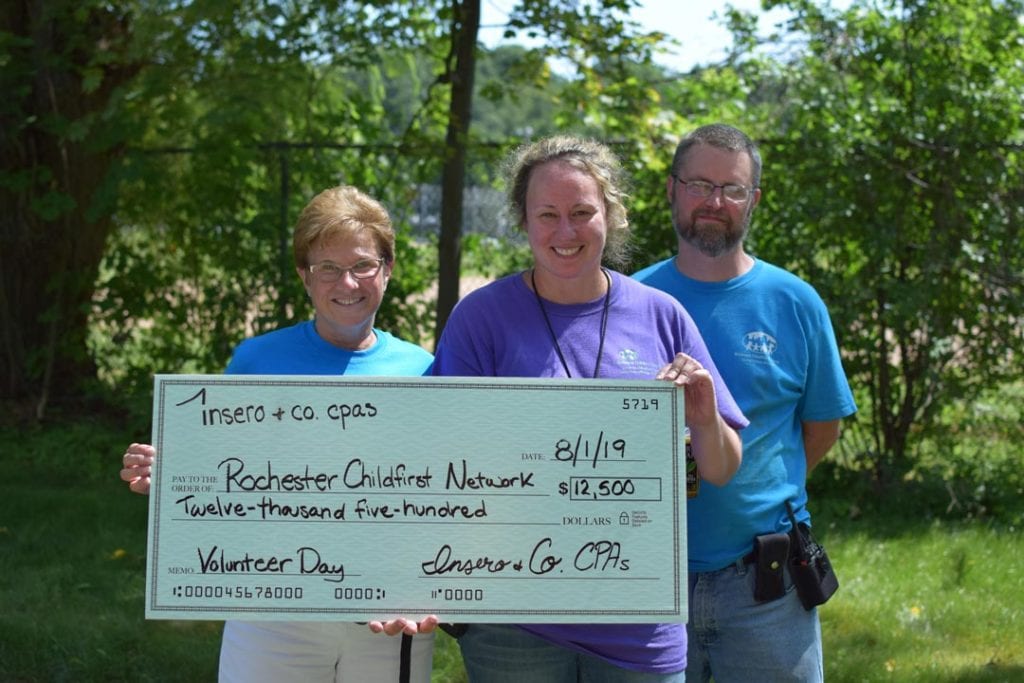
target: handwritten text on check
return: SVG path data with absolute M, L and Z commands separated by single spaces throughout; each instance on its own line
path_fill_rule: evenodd
M 357 621 L 434 613 L 448 622 L 682 622 L 686 615 L 685 461 L 682 393 L 667 383 L 652 381 L 162 375 L 155 380 L 154 441 L 158 451 L 150 498 L 146 617 L 162 619 L 244 619 Z

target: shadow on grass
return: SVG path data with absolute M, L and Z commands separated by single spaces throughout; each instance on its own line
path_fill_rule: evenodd
M 951 683 L 1004 683 L 1012 681 L 1024 681 L 1024 666 L 1014 665 L 1004 665 L 993 663 L 978 669 L 966 672 L 960 672 L 952 676 L 936 679 L 940 681 L 947 681 Z
M 865 629 L 846 633 L 839 638 L 833 634 L 827 638 L 828 644 L 825 654 L 825 679 L 833 683 L 867 683 L 882 682 L 919 683 L 1007 683 L 1024 680 L 1024 667 L 1018 664 L 993 662 L 978 666 L 958 666 L 952 671 L 936 665 L 924 666 L 905 663 L 898 655 L 892 656 L 886 644 L 878 638 L 876 633 Z
M 0 435 L 0 546 L 0 681 L 193 681 L 216 680 L 221 622 L 146 621 L 144 614 L 146 532 L 149 501 L 131 493 L 117 478 L 118 458 L 126 442 L 114 447 L 114 438 L 82 439 L 79 430 L 72 430 L 70 440 L 43 436 L 41 443 L 10 432 Z
M 860 533 L 881 540 L 918 536 L 938 523 L 956 525 L 960 523 L 1011 530 L 1024 519 L 1024 498 L 1011 490 L 990 492 L 990 505 L 982 509 L 966 506 L 951 493 L 952 487 L 946 482 L 936 480 L 904 481 L 881 489 L 871 482 L 868 473 L 850 471 L 826 460 L 814 470 L 808 482 L 809 504 L 815 527 L 819 530 L 839 526 L 847 533 Z

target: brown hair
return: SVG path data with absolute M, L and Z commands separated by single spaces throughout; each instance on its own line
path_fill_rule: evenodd
M 293 230 L 293 253 L 296 267 L 301 269 L 308 266 L 308 255 L 315 245 L 340 237 L 350 236 L 365 230 L 371 232 L 377 244 L 379 255 L 388 264 L 394 263 L 395 235 L 388 212 L 381 203 L 354 187 L 344 185 L 325 190 L 316 195 L 305 207 L 300 214 Z
M 514 220 L 522 228 L 526 221 L 526 196 L 532 171 L 543 164 L 557 160 L 565 162 L 593 177 L 604 199 L 607 229 L 604 260 L 614 267 L 624 267 L 629 261 L 629 242 L 631 231 L 624 201 L 628 196 L 624 190 L 624 173 L 620 162 L 615 154 L 603 143 L 569 136 L 553 136 L 520 147 L 507 159 L 505 171 L 509 208 Z
M 758 188 L 760 183 L 762 164 L 762 158 L 756 143 L 744 133 L 735 127 L 725 124 L 716 123 L 703 126 L 692 131 L 682 138 L 678 144 L 673 159 L 671 173 L 675 174 L 679 172 L 690 149 L 698 145 L 705 145 L 719 149 L 734 152 L 745 152 L 751 160 L 751 183 L 753 188 Z

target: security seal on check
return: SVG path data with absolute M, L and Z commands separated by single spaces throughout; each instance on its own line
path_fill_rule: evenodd
M 437 614 L 443 622 L 538 623 L 684 622 L 686 618 L 686 471 L 683 391 L 660 381 L 201 375 L 156 375 L 152 439 L 158 451 L 150 488 L 145 617 L 155 619 L 361 621 Z

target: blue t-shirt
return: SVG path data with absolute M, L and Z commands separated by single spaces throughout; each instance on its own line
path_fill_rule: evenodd
M 306 321 L 244 340 L 236 347 L 225 374 L 262 374 L 394 376 L 421 376 L 427 374 L 432 360 L 431 354 L 420 347 L 399 339 L 388 333 L 375 328 L 376 342 L 368 349 L 353 351 L 335 346 L 324 340 L 317 332 L 313 321 Z
M 433 373 L 441 376 L 567 377 L 557 350 L 560 349 L 573 378 L 593 378 L 599 348 L 602 353 L 599 376 L 603 379 L 650 379 L 681 350 L 700 362 L 714 377 L 719 411 L 728 424 L 741 429 L 747 422 L 720 377 L 696 327 L 683 307 L 669 296 L 612 271 L 612 285 L 603 347 L 600 332 L 605 298 L 579 304 L 560 304 L 544 301 L 552 329 L 550 333 L 533 291 L 526 286 L 521 274 L 506 277 L 468 294 L 454 309 L 439 340 Z M 597 656 L 625 669 L 661 673 L 678 672 L 686 667 L 686 632 L 683 624 L 529 624 L 521 628 L 560 645 Z M 558 347 L 552 342 L 552 332 L 558 340 Z
M 789 272 L 757 259 L 747 273 L 723 282 L 702 282 L 682 275 L 671 258 L 639 271 L 634 277 L 675 297 L 691 313 L 724 379 L 751 424 L 741 432 L 744 454 L 739 472 L 721 488 L 702 480 L 697 496 L 688 500 L 688 558 L 691 571 L 713 571 L 729 565 L 752 549 L 754 535 L 786 530 L 790 527 L 784 501 L 792 502 L 799 521 L 810 521 L 806 506 L 806 461 L 802 432 L 803 421 L 830 421 L 850 415 L 857 409 L 842 366 L 831 322 L 825 304 L 810 285 Z
M 357 351 L 347 350 L 333 345 L 323 339 L 317 332 L 313 321 L 307 321 L 243 340 L 236 347 L 225 373 L 249 375 L 349 375 L 372 376 L 422 376 L 428 374 L 433 356 L 420 347 L 399 339 L 384 331 L 374 328 L 376 342 L 370 348 Z M 293 628 L 298 634 L 304 627 L 295 622 L 275 622 L 274 630 L 283 635 Z

